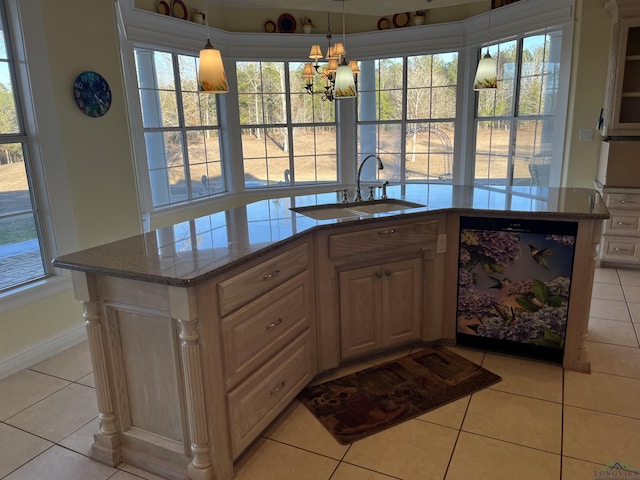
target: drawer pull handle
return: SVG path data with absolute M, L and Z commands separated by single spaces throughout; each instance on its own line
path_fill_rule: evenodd
M 285 385 L 285 381 L 282 381 L 271 390 L 270 395 L 272 395 L 284 389 Z
M 628 222 L 617 222 L 617 225 L 622 226 L 632 226 L 632 223 Z
M 391 271 L 386 271 L 384 272 L 387 277 L 388 275 L 388 277 L 392 275 Z
M 636 203 L 635 201 L 631 200 L 620 200 L 619 203 L 624 204 L 632 204 Z
M 387 235 L 396 233 L 396 230 L 392 228 L 391 229 L 381 230 L 383 231 L 378 231 L 378 234 L 381 235 Z
M 375 274 L 376 278 L 381 278 L 382 276 L 381 272 L 376 272 Z
M 270 323 L 266 325 L 266 329 L 268 330 L 274 328 L 278 326 L 282 323 L 283 318 L 281 317 L 280 317 L 274 322 Z
M 278 277 L 281 272 L 279 269 L 271 273 L 267 274 L 266 273 L 263 277 L 263 280 L 266 280 Z

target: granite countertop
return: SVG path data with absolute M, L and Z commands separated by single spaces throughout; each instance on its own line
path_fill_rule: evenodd
M 520 218 L 555 218 L 559 220 L 602 219 L 608 218 L 609 214 L 599 193 L 595 190 L 567 188 L 513 188 L 506 190 L 433 184 L 413 184 L 388 187 L 388 197 L 419 203 L 422 207 L 355 217 L 324 220 L 316 220 L 299 213 L 293 212 L 288 208 L 339 202 L 339 193 L 328 193 L 277 198 L 259 201 L 132 237 L 58 257 L 53 262 L 55 267 L 182 287 L 194 285 L 268 252 L 315 229 L 334 228 L 339 225 L 371 224 L 382 219 L 416 217 L 437 212 L 454 212 L 466 214 Z

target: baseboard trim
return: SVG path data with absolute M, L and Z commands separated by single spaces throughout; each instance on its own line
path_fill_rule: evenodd
M 16 353 L 0 359 L 0 380 L 20 371 L 28 368 L 52 356 L 76 345 L 86 340 L 87 336 L 84 324 L 81 324 L 62 331 L 57 334 L 42 341 L 32 345 Z

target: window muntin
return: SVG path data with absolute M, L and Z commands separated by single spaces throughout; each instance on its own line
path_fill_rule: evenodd
M 490 46 L 488 52 L 498 60 L 498 89 L 478 91 L 476 122 L 475 165 L 475 183 L 484 185 L 504 186 L 549 186 L 555 119 L 559 87 L 560 65 L 559 55 L 562 39 L 561 30 L 546 33 L 524 36 L 519 39 Z
M 21 121 L 20 104 L 17 99 L 18 92 L 14 85 L 13 76 L 14 66 L 12 59 L 6 20 L 6 13 L 3 2 L 0 6 L 0 198 L 0 292 L 44 277 L 49 274 L 49 259 L 43 247 L 33 188 L 29 172 L 28 140 Z
M 246 61 L 236 63 L 244 166 L 245 188 L 258 188 L 332 182 L 337 182 L 337 149 L 335 111 L 332 102 L 323 102 L 319 96 L 304 94 L 300 78 L 304 64 L 297 62 L 272 62 Z
M 153 208 L 163 207 L 218 194 L 226 190 L 224 179 L 216 95 L 198 95 L 196 81 L 197 57 L 150 49 L 135 48 L 134 52 L 144 131 L 148 174 Z
M 451 182 L 454 145 L 457 92 L 457 71 L 458 55 L 453 51 L 444 53 L 362 61 L 358 101 L 358 158 L 362 159 L 371 154 L 379 154 L 385 166 L 384 170 L 377 170 L 374 164 L 364 166 L 361 179 L 371 181 L 377 178 L 397 183 L 416 181 L 430 181 Z

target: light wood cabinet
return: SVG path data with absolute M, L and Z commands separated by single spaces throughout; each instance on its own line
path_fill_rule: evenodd
M 71 268 L 76 298 L 82 302 L 95 380 L 100 426 L 92 446 L 92 458 L 113 466 L 123 461 L 166 479 L 209 479 L 230 480 L 234 475 L 234 462 L 316 374 L 338 367 L 343 360 L 420 342 L 453 342 L 455 338 L 456 290 L 458 262 L 459 211 L 444 211 L 366 220 L 320 227 L 263 249 L 194 282 L 167 284 L 143 277 L 133 280 L 90 266 L 84 270 Z M 580 218 L 571 286 L 586 295 L 571 295 L 563 366 L 568 369 L 589 372 L 589 363 L 584 341 L 589 313 L 589 304 L 596 250 L 602 224 L 602 216 Z M 629 239 L 640 241 L 636 190 L 607 191 L 613 221 L 606 229 L 611 246 Z M 106 246 L 104 252 L 125 251 L 120 244 L 113 250 Z
M 316 311 L 318 338 L 318 359 L 320 371 L 335 368 L 343 361 L 370 354 L 391 347 L 442 338 L 442 284 L 432 280 L 442 276 L 446 248 L 445 221 L 443 215 L 434 214 L 418 221 L 412 220 L 379 222 L 368 227 L 358 226 L 319 232 L 316 239 Z
M 604 221 L 602 241 L 599 250 L 599 260 L 602 265 L 623 266 L 640 266 L 640 188 L 616 188 L 606 187 L 603 192 L 605 201 L 610 212 L 610 218 Z
M 640 4 L 635 0 L 608 0 L 606 5 L 613 19 L 613 23 L 607 97 L 605 123 L 605 135 L 614 137 L 621 136 L 640 136 Z
M 422 301 L 423 267 L 421 258 L 411 259 L 343 271 L 339 273 L 341 344 L 342 359 L 347 359 L 367 353 L 420 339 L 422 319 Z

